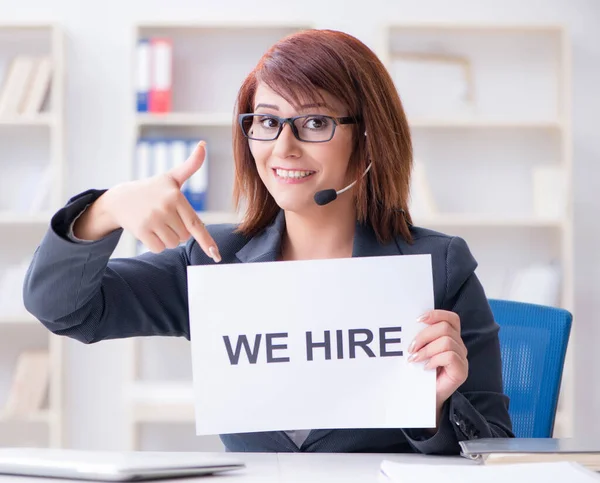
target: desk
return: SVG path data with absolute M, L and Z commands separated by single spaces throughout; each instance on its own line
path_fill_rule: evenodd
M 453 464 L 476 464 L 462 457 L 427 456 L 420 454 L 348 454 L 312 453 L 213 453 L 217 457 L 229 457 L 242 461 L 246 464 L 246 468 L 211 477 L 180 478 L 172 480 L 162 480 L 181 483 L 251 483 L 377 483 L 380 464 L 383 459 L 406 463 Z M 0 474 L 0 483 L 40 483 L 45 480 L 37 478 L 6 476 Z M 70 482 L 83 483 L 82 480 L 66 480 L 62 479 L 55 482 Z
M 348 454 L 314 453 L 282 453 L 273 456 L 275 460 L 271 467 L 275 466 L 279 473 L 279 480 L 276 475 L 269 483 L 281 482 L 290 483 L 366 483 L 378 481 L 380 464 L 385 459 L 406 463 L 457 464 L 475 464 L 474 462 L 461 457 L 441 457 L 410 454 Z M 252 463 L 248 462 L 248 481 L 254 483 L 264 481 L 258 473 L 254 476 Z M 257 470 L 267 462 L 257 458 Z M 232 473 L 227 483 L 236 481 Z

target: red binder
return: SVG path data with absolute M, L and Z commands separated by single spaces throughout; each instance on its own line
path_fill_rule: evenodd
M 162 113 L 171 112 L 172 108 L 172 74 L 173 48 L 171 39 L 165 38 L 151 38 L 151 68 L 152 72 L 151 79 L 151 87 L 149 97 L 149 111 L 155 113 Z

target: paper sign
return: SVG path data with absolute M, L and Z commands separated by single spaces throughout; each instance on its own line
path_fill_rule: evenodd
M 196 425 L 197 435 L 303 429 L 435 427 L 435 370 L 424 370 L 424 364 L 407 363 L 409 343 L 425 325 L 415 321 L 420 315 L 434 307 L 431 259 L 428 255 L 339 258 L 338 259 L 197 266 L 188 267 L 188 283 Z

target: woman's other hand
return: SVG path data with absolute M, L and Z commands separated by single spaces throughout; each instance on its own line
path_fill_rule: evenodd
M 436 382 L 436 413 L 439 417 L 444 403 L 467 379 L 469 366 L 467 355 L 467 349 L 461 337 L 461 324 L 459 316 L 453 312 L 441 310 L 431 310 L 417 320 L 428 325 L 415 338 L 408 349 L 409 355 L 408 362 L 422 362 L 426 360 L 425 369 L 436 369 L 437 373 Z

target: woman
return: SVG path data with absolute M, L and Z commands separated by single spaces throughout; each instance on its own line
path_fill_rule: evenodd
M 229 451 L 290 451 L 459 453 L 459 440 L 483 437 L 512 437 L 507 398 L 503 393 L 498 331 L 483 290 L 474 272 L 476 263 L 463 240 L 412 226 L 408 207 L 412 152 L 409 128 L 399 98 L 389 74 L 371 50 L 350 35 L 328 30 L 311 30 L 288 36 L 270 49 L 244 81 L 237 99 L 237 121 L 234 126 L 234 152 L 236 167 L 235 200 L 248 206 L 242 224 L 205 226 L 180 191 L 181 186 L 201 165 L 206 151 L 201 141 L 192 157 L 165 175 L 121 184 L 107 190 L 91 190 L 74 197 L 53 217 L 51 226 L 34 257 L 23 288 L 26 308 L 54 333 L 91 343 L 106 339 L 150 335 L 189 337 L 186 273 L 187 265 L 431 253 L 436 309 L 421 318 L 427 325 L 408 348 L 413 361 L 427 361 L 427 367 L 436 368 L 437 427 L 433 429 L 381 429 L 296 431 L 221 435 Z M 124 229 L 130 232 L 153 252 L 128 259 L 109 259 Z M 329 190 L 351 186 L 336 197 Z

